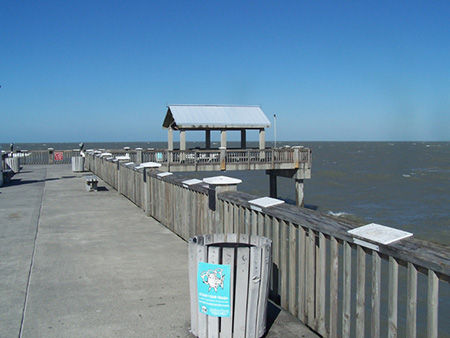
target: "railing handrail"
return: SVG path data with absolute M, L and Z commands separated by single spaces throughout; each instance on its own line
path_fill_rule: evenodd
M 254 148 L 242 149 L 225 149 L 225 159 L 232 155 L 242 154 L 243 160 L 251 161 L 253 159 L 247 157 L 256 154 L 264 154 L 263 161 L 268 163 L 273 162 L 276 154 L 283 154 L 275 160 L 278 163 L 294 163 L 294 158 L 293 156 L 296 150 L 302 155 L 298 158 L 299 163 L 311 163 L 311 153 L 310 149 L 304 148 L 276 148 L 258 149 Z M 194 149 L 181 150 L 155 149 L 143 149 L 142 154 L 149 156 L 153 155 L 157 156 L 165 154 L 169 155 L 171 159 L 176 158 L 181 159 L 177 161 L 170 160 L 167 156 L 162 158 L 159 162 L 166 163 L 176 164 L 184 160 L 183 156 L 176 156 L 194 154 L 194 160 L 201 160 L 197 155 L 202 155 L 206 154 L 215 155 L 220 155 L 221 149 Z M 53 153 L 63 152 L 66 159 L 69 156 L 78 156 L 80 152 L 79 150 L 48 150 L 31 150 L 26 152 L 30 156 L 26 156 L 23 151 L 24 158 L 29 157 L 27 162 L 35 164 L 43 164 L 56 163 L 50 159 Z M 132 156 L 136 156 L 139 152 L 134 149 L 127 150 L 121 149 L 109 149 L 104 151 L 116 155 L 123 155 L 128 153 Z M 211 163 L 203 163 L 203 165 L 214 164 L 213 160 Z M 48 160 L 44 157 L 48 154 Z
M 406 336 L 415 336 L 418 324 L 425 328 L 429 337 L 438 337 L 439 281 L 447 285 L 450 280 L 450 247 L 411 237 L 388 245 L 377 244 L 375 249 L 358 244 L 348 231 L 362 224 L 286 204 L 255 210 L 248 201 L 259 197 L 236 191 L 216 191 L 205 184 L 186 186 L 183 178 L 176 175 L 158 176 L 159 171 L 150 169 L 138 169 L 136 164 L 126 165 L 87 155 L 87 166 L 123 194 L 157 220 L 186 240 L 193 235 L 217 232 L 255 234 L 270 237 L 273 242 L 273 262 L 277 270 L 272 276 L 274 282 L 273 297 L 282 307 L 324 336 L 337 337 L 363 336 L 369 326 L 371 336 L 381 337 L 387 329 L 389 335 L 396 336 L 398 331 L 407 330 Z M 406 306 L 406 324 L 397 318 L 400 305 Z M 417 313 L 424 305 L 428 314 L 425 319 Z M 427 276 L 424 291 L 424 280 L 417 277 L 419 273 Z M 398 290 L 400 285 L 406 290 L 406 295 Z M 444 312 L 448 310 L 447 302 Z
M 374 242 L 379 248 L 379 253 L 399 259 L 402 262 L 409 262 L 424 268 L 432 270 L 440 274 L 441 279 L 450 282 L 450 248 L 449 246 L 420 239 L 413 237 L 409 237 L 397 242 L 386 245 Z M 315 231 L 320 232 L 338 239 L 352 243 L 354 238 L 348 231 L 363 225 L 355 221 L 341 219 L 314 211 L 302 208 L 284 203 L 284 204 L 264 209 L 264 214 L 301 226 L 307 227 Z M 225 192 L 220 194 L 219 199 L 250 209 L 249 201 L 259 197 L 242 192 Z
M 409 262 L 427 269 L 431 269 L 440 274 L 444 280 L 450 281 L 450 247 L 445 245 L 431 242 L 412 237 L 386 245 L 373 242 L 379 246 L 379 253 L 394 257 L 402 262 Z M 354 237 L 347 232 L 362 225 L 363 224 L 351 220 L 341 219 L 307 209 L 285 203 L 280 206 L 275 206 L 264 210 L 265 214 L 291 223 L 300 225 L 336 238 L 345 241 L 352 243 Z M 220 199 L 246 208 L 250 208 L 249 201 L 259 197 L 242 192 L 225 192 L 220 195 Z M 168 183 L 183 186 L 182 179 L 170 175 L 168 178 L 164 178 Z M 203 193 L 207 193 L 207 189 L 201 186 L 193 186 L 189 189 Z M 211 152 L 216 152 L 213 150 L 207 150 Z M 298 222 L 300 218 L 303 222 Z

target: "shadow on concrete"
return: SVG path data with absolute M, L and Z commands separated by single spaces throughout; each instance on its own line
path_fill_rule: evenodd
M 267 313 L 266 330 L 266 334 L 262 337 L 265 337 L 274 323 L 276 319 L 280 313 L 281 312 L 280 308 L 279 308 L 270 301 L 268 303 Z
M 2 187 L 6 188 L 12 186 L 16 186 L 26 184 L 42 183 L 42 182 L 58 180 L 62 178 L 51 178 L 40 180 L 23 180 L 20 178 L 18 179 L 10 179 L 12 180 L 8 183 L 3 185 Z
M 322 336 L 310 328 L 302 324 L 300 331 L 299 332 L 299 322 L 298 318 L 294 317 L 290 314 L 285 313 L 280 307 L 271 301 L 269 300 L 267 310 L 266 331 L 262 338 L 271 337 L 322 337 Z M 271 331 L 273 325 L 275 332 Z

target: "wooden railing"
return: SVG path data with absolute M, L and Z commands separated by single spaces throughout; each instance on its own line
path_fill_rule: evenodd
M 426 332 L 429 337 L 436 337 L 438 333 L 438 301 L 439 279 L 448 286 L 450 279 L 450 248 L 417 239 L 408 239 L 386 246 L 377 244 L 378 251 L 354 243 L 354 238 L 347 232 L 357 225 L 327 217 L 321 214 L 288 205 L 277 206 L 265 209 L 261 212 L 252 210 L 248 201 L 255 198 L 244 193 L 223 193 L 220 197 L 224 204 L 224 212 L 230 221 L 225 224 L 225 231 L 252 233 L 269 237 L 273 242 L 273 260 L 280 273 L 280 302 L 282 306 L 318 332 L 325 336 L 364 337 L 404 336 L 413 337 L 417 335 L 418 298 L 427 298 L 426 302 L 419 305 L 427 307 Z M 418 294 L 419 289 L 422 293 L 425 287 L 418 288 L 419 272 L 427 276 L 427 294 Z M 406 320 L 403 327 L 399 327 L 398 314 L 400 302 L 406 311 Z M 399 285 L 402 290 L 407 290 L 406 297 L 399 297 Z
M 47 164 L 70 164 L 72 156 L 79 156 L 80 152 L 77 150 L 35 150 L 29 151 L 17 152 L 13 153 L 12 156 L 18 157 L 21 165 Z M 8 156 L 12 155 L 10 154 Z
M 237 163 L 245 164 L 266 163 L 294 163 L 297 154 L 298 162 L 307 163 L 311 163 L 311 152 L 309 149 L 297 147 L 299 148 L 277 149 L 233 149 L 213 150 L 167 151 L 167 155 L 162 162 L 167 162 L 170 164 L 195 163 L 199 163 L 203 165 L 212 165 L 221 163 L 223 160 L 226 164 Z M 144 154 L 152 155 L 155 153 L 147 151 Z M 155 156 L 150 157 L 159 160 Z
M 182 167 L 186 167 L 193 171 L 200 170 L 218 170 L 226 170 L 228 165 L 233 165 L 233 169 L 248 169 L 255 168 L 255 165 L 260 165 L 269 164 L 275 169 L 276 165 L 283 164 L 289 164 L 289 168 L 296 169 L 305 164 L 310 168 L 312 160 L 311 150 L 303 147 L 294 147 L 292 148 L 262 149 L 229 149 L 207 150 L 196 149 L 188 150 L 168 150 L 164 149 L 148 150 L 131 150 L 126 152 L 132 161 L 137 163 L 146 162 L 155 162 L 160 163 L 169 170 L 179 171 Z M 109 152 L 115 156 L 120 155 L 125 155 L 124 151 L 113 150 Z
M 362 246 L 354 242 L 354 237 L 347 232 L 361 224 L 336 218 L 313 211 L 286 204 L 255 210 L 249 202 L 257 197 L 237 191 L 236 186 L 220 190 L 203 183 L 187 186 L 179 176 L 160 176 L 158 171 L 136 170 L 134 165 L 125 165 L 89 155 L 86 162 L 87 167 L 152 216 L 185 240 L 193 236 L 212 233 L 229 233 L 259 235 L 270 238 L 273 242 L 272 253 L 273 259 L 270 298 L 323 336 L 332 337 L 373 337 L 420 336 L 437 337 L 439 332 L 438 314 L 449 314 L 449 299 L 442 300 L 450 292 L 450 247 L 410 237 L 389 245 L 381 244 Z M 440 302 L 439 289 L 443 290 Z
M 290 165 L 283 169 L 297 169 L 305 165 L 310 169 L 312 159 L 311 150 L 303 147 L 295 147 L 291 148 L 262 149 L 238 149 L 204 150 L 196 149 L 183 151 L 162 149 L 150 150 L 107 150 L 97 151 L 97 155 L 103 152 L 111 153 L 114 156 L 128 156 L 134 163 L 153 162 L 161 163 L 167 170 L 180 171 L 187 171 L 206 170 L 215 171 L 226 170 L 228 164 L 232 170 L 255 169 L 262 165 L 269 164 L 263 169 L 279 169 L 277 165 L 284 164 Z M 21 153 L 17 153 L 13 156 L 20 156 L 20 164 L 67 164 L 71 162 L 71 156 L 80 156 L 80 151 L 76 150 L 44 150 L 40 151 L 29 151 Z

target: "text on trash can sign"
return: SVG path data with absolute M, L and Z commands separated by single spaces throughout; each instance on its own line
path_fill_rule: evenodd
M 228 265 L 210 264 L 212 263 L 198 262 L 198 269 L 197 284 L 198 294 L 199 312 L 212 316 L 221 317 L 231 317 L 230 306 L 230 266 Z

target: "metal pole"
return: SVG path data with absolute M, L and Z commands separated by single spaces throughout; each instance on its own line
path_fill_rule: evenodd
M 274 114 L 274 148 L 276 148 L 276 114 Z

